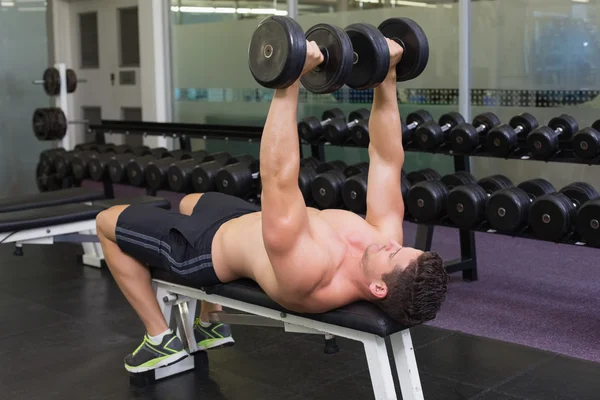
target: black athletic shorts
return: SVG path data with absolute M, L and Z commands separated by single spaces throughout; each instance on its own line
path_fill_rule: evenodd
M 122 251 L 150 267 L 162 268 L 200 286 L 209 286 L 221 283 L 214 271 L 211 252 L 213 239 L 220 226 L 231 219 L 260 210 L 260 207 L 239 198 L 218 193 L 212 192 L 203 195 L 195 207 L 191 216 L 184 215 L 175 210 L 167 210 L 145 205 L 131 205 L 120 214 L 116 227 L 117 244 Z

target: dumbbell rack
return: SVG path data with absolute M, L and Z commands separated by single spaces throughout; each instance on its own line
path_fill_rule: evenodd
M 90 125 L 89 130 L 95 133 L 96 143 L 105 144 L 105 134 L 145 135 L 170 137 L 179 139 L 181 150 L 191 150 L 190 138 L 205 139 L 214 139 L 244 141 L 251 143 L 260 141 L 264 127 L 254 126 L 221 125 L 203 124 L 142 122 L 134 122 L 114 120 L 102 120 L 99 125 Z M 477 280 L 477 269 L 474 233 L 469 230 L 460 230 L 460 244 L 461 258 L 445 263 L 448 273 L 462 271 L 464 280 Z M 434 225 L 418 225 L 415 243 L 415 247 L 424 250 L 430 250 L 433 235 Z M 325 161 L 325 143 L 310 145 L 310 155 L 320 161 Z M 455 171 L 469 171 L 470 169 L 467 157 L 455 157 Z M 300 157 L 304 157 L 300 145 Z M 300 141 L 301 146 L 307 144 Z

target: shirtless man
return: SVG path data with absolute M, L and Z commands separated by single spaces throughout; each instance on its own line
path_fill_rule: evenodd
M 170 330 L 160 310 L 151 285 L 151 277 L 147 265 L 168 270 L 197 285 L 208 286 L 243 278 L 254 279 L 273 300 L 292 311 L 307 313 L 322 313 L 359 300 L 373 302 L 395 319 L 410 326 L 435 318 L 446 293 L 447 275 L 437 254 L 402 246 L 404 209 L 400 181 L 404 159 L 400 117 L 396 97 L 396 65 L 403 54 L 400 46 L 388 40 L 392 62 L 386 80 L 376 89 L 369 123 L 370 134 L 367 206 L 366 218 L 344 210 L 318 210 L 306 207 L 298 185 L 300 159 L 297 132 L 298 81 L 288 88 L 275 91 L 261 140 L 260 169 L 262 184 L 261 208 L 240 199 L 217 193 L 191 194 L 182 199 L 179 212 L 139 205 L 114 207 L 99 214 L 97 218 L 97 230 L 107 263 L 118 285 L 143 322 L 147 332 L 141 345 L 125 358 L 125 368 L 131 372 L 141 372 L 171 364 L 187 356 L 179 338 Z M 199 349 L 209 349 L 234 343 L 228 326 L 209 323 L 209 312 L 219 310 L 219 306 L 204 303 L 194 328 Z M 303 73 L 310 71 L 323 60 L 317 44 L 310 42 Z

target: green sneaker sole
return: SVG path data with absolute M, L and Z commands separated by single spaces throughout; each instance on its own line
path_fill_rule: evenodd
M 229 336 L 230 337 L 215 339 L 207 339 L 197 343 L 198 351 L 227 347 L 233 346 L 235 343 L 233 337 Z
M 171 355 L 158 358 L 149 361 L 139 366 L 130 366 L 125 363 L 125 368 L 128 372 L 133 373 L 140 373 L 168 366 L 176 363 L 182 360 L 188 356 L 188 354 L 186 351 L 182 351 Z

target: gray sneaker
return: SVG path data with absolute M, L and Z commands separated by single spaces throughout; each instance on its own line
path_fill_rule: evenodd
M 151 342 L 147 334 L 144 337 L 143 341 L 135 351 L 125 357 L 125 366 L 126 370 L 132 373 L 139 373 L 152 370 L 173 364 L 185 358 L 189 355 L 183 348 L 181 341 L 175 333 L 171 333 L 164 336 L 161 343 L 158 346 Z
M 198 348 L 198 351 L 232 346 L 236 343 L 232 337 L 230 326 L 222 323 L 214 323 L 207 327 L 202 326 L 198 317 L 194 323 L 194 333 Z

